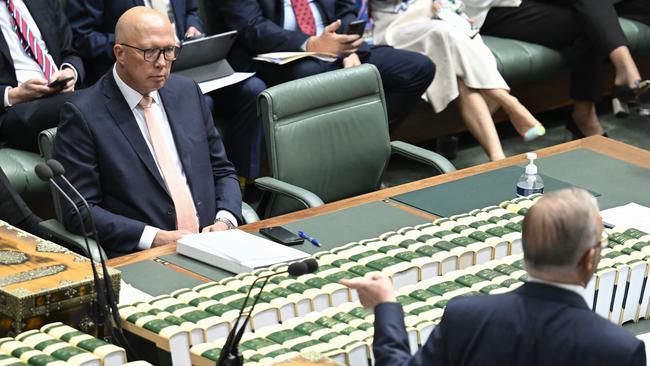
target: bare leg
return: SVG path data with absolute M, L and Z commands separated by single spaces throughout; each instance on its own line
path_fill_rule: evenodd
M 590 101 L 575 101 L 575 102 L 572 114 L 573 118 L 581 132 L 586 136 L 597 135 L 602 135 L 604 132 L 596 113 L 595 104 Z
M 615 85 L 635 87 L 635 81 L 640 80 L 641 78 L 640 74 L 627 46 L 621 46 L 616 48 L 609 54 L 609 58 L 612 62 L 616 70 Z
M 518 99 L 510 94 L 507 90 L 501 89 L 482 89 L 481 92 L 486 98 L 493 100 L 504 109 L 514 127 L 521 136 L 525 135 L 527 131 L 536 126 L 541 124 L 518 100 Z
M 466 86 L 463 81 L 458 79 L 459 90 L 458 105 L 462 117 L 466 126 L 470 132 L 479 142 L 489 157 L 492 161 L 503 159 L 505 157 L 490 111 L 486 102 L 482 95 L 477 91 Z

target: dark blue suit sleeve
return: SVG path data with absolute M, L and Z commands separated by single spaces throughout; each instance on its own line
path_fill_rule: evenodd
M 238 41 L 253 53 L 258 54 L 271 52 L 288 51 L 301 51 L 302 44 L 308 39 L 307 35 L 299 31 L 289 31 L 264 16 L 258 4 L 257 0 L 214 0 L 227 28 L 239 31 Z
M 75 45 L 80 54 L 85 58 L 104 60 L 114 60 L 113 49 L 115 38 L 114 33 L 105 33 L 101 29 L 103 23 L 104 9 L 104 0 L 68 0 L 67 5 L 67 13 L 70 24 L 75 34 Z
M 408 339 L 404 323 L 404 314 L 401 306 L 397 303 L 384 303 L 375 306 L 375 332 L 373 346 L 373 350 L 376 366 L 403 366 L 407 365 L 411 366 L 430 365 L 447 365 L 447 359 L 445 355 L 446 344 L 446 329 L 444 317 L 440 324 L 436 327 L 423 347 L 413 356 L 411 356 Z
M 634 366 L 639 366 L 646 365 L 646 357 L 645 346 L 643 341 L 639 341 L 637 346 L 634 350 L 627 362 L 626 361 L 625 365 Z
M 222 139 L 213 122 L 212 115 L 197 84 L 196 86 L 197 92 L 201 101 L 202 115 L 205 126 L 210 152 L 210 157 L 214 182 L 214 186 L 217 212 L 220 210 L 226 210 L 233 214 L 241 224 L 243 221 L 241 213 L 242 200 L 238 177 L 233 165 L 227 158 Z
M 127 253 L 135 250 L 145 226 L 145 223 L 112 213 L 100 207 L 102 200 L 102 195 L 99 169 L 96 156 L 95 139 L 92 132 L 89 128 L 85 117 L 76 106 L 68 102 L 61 109 L 61 122 L 58 128 L 54 146 L 54 158 L 60 161 L 66 171 L 66 176 L 70 181 L 86 199 L 90 207 L 98 232 L 100 240 L 105 249 L 117 252 Z M 81 229 L 72 207 L 61 199 L 62 212 L 65 227 L 74 233 L 81 234 Z M 88 213 L 86 209 L 80 209 L 87 229 L 89 228 Z M 82 207 L 81 199 L 77 199 L 68 190 L 68 193 L 78 207 Z M 102 173 L 110 176 L 110 171 Z
M 204 32 L 202 22 L 198 14 L 197 0 L 186 0 L 185 3 L 184 15 L 185 17 L 185 28 L 187 29 L 182 30 L 183 34 L 187 31 L 188 28 L 193 26 L 199 30 L 199 31 Z

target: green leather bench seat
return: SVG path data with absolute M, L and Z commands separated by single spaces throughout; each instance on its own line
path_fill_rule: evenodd
M 496 58 L 498 69 L 510 85 L 520 85 L 542 80 L 552 76 L 557 72 L 568 69 L 565 53 L 539 45 L 521 41 L 488 36 L 483 36 L 484 41 L 492 51 Z M 628 39 L 631 52 L 636 56 L 650 54 L 650 27 L 638 22 L 621 18 L 620 23 Z
M 50 207 L 50 191 L 47 183 L 40 180 L 34 172 L 34 167 L 39 163 L 44 161 L 40 155 L 34 153 L 7 148 L 0 148 L 0 165 L 8 178 L 12 185 L 28 204 L 32 207 L 35 205 L 40 206 Z

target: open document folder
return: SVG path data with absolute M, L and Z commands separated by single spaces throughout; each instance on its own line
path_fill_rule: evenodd
M 177 253 L 231 272 L 238 273 L 248 272 L 278 263 L 294 261 L 309 257 L 309 254 L 242 231 L 238 229 L 224 231 L 186 235 L 177 242 Z

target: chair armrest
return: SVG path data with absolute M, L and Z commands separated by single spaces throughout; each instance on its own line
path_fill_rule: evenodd
M 317 207 L 323 205 L 324 203 L 317 195 L 307 190 L 271 177 L 263 177 L 255 179 L 255 185 L 259 188 L 265 191 L 269 191 L 273 193 L 280 194 L 289 197 L 298 201 L 307 208 Z
M 392 153 L 396 153 L 412 160 L 434 167 L 442 173 L 454 172 L 456 169 L 450 161 L 444 157 L 432 151 L 418 147 L 417 146 L 400 141 L 392 141 L 391 143 Z
M 64 226 L 58 221 L 54 219 L 51 219 L 40 222 L 40 226 L 54 237 L 60 240 L 64 243 L 68 245 L 68 248 L 76 252 L 81 253 L 87 257 L 89 257 L 84 238 L 82 236 L 74 234 L 66 230 Z M 103 258 L 108 258 L 102 248 L 98 246 L 95 240 L 89 238 L 88 240 L 93 259 L 97 262 L 100 262 L 99 252 L 105 257 Z
M 260 219 L 258 215 L 254 209 L 249 205 L 245 202 L 242 201 L 242 216 L 245 224 L 248 224 L 260 221 Z

